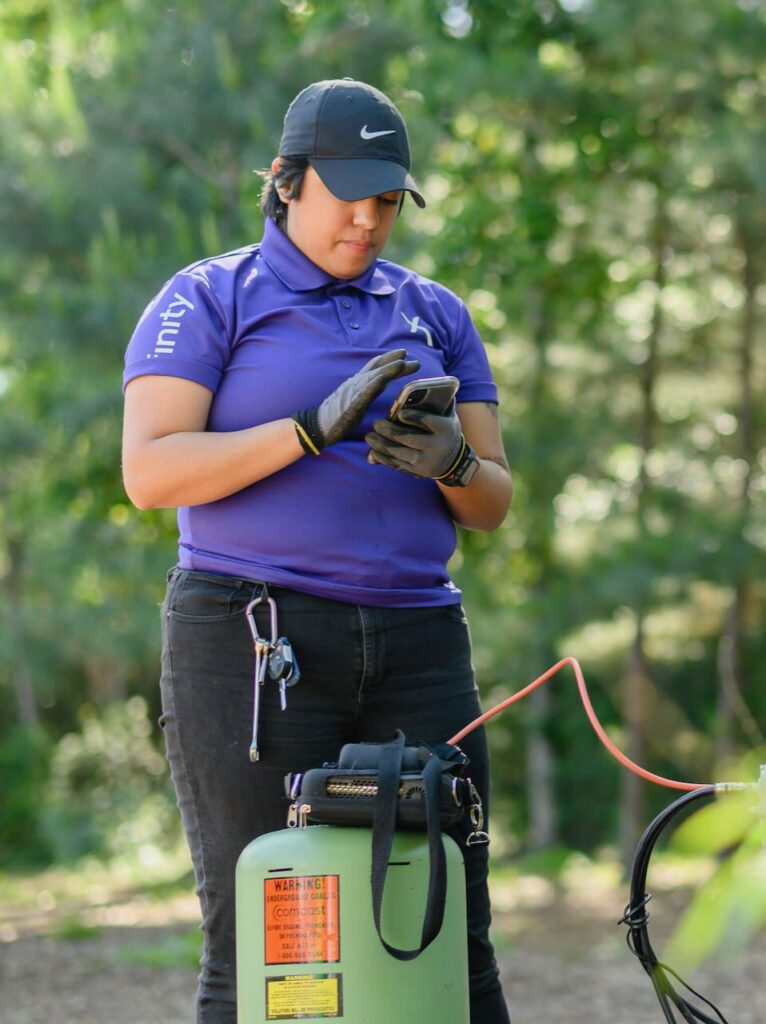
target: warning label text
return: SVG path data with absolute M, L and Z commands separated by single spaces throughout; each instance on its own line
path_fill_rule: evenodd
M 340 974 L 323 974 L 319 975 L 297 975 L 266 978 L 266 1019 L 270 1020 L 312 1017 L 322 1018 L 342 1016 L 342 979 Z
M 264 880 L 264 936 L 265 964 L 338 962 L 340 958 L 339 908 L 339 879 L 337 875 L 270 878 Z

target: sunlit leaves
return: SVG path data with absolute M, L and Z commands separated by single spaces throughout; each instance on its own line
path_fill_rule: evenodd
M 766 776 L 757 784 L 757 759 L 754 755 L 748 761 L 732 767 L 734 780 L 750 783 L 744 791 L 719 794 L 716 801 L 686 820 L 673 835 L 673 848 L 683 853 L 715 855 L 720 862 L 711 878 L 699 889 L 675 930 L 664 954 L 669 962 L 682 971 L 692 970 L 714 953 L 733 958 L 746 948 L 754 932 L 766 926 Z

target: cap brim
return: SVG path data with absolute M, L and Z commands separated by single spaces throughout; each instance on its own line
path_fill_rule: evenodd
M 388 160 L 349 158 L 337 159 L 309 157 L 309 162 L 329 191 L 338 198 L 345 201 L 354 201 L 392 191 L 403 190 L 411 193 L 416 204 L 422 208 L 426 205 L 416 183 L 404 166 Z

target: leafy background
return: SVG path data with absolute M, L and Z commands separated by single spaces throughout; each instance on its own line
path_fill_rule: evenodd
M 388 91 L 406 115 L 427 210 L 408 208 L 386 254 L 448 284 L 466 300 L 487 345 L 500 388 L 502 427 L 515 482 L 514 507 L 504 526 L 492 535 L 464 533 L 453 566 L 471 618 L 478 675 L 487 707 L 523 685 L 565 654 L 581 659 L 602 722 L 630 756 L 664 774 L 701 781 L 727 775 L 736 756 L 764 745 L 766 354 L 762 341 L 766 286 L 766 12 L 759 0 L 644 0 L 438 0 L 148 3 L 144 0 L 6 0 L 0 12 L 0 295 L 0 856 L 5 865 L 35 865 L 171 841 L 175 819 L 157 737 L 158 605 L 175 550 L 173 512 L 136 512 L 125 497 L 118 470 L 123 350 L 144 304 L 175 268 L 261 237 L 256 170 L 271 163 L 287 103 L 302 86 L 322 77 L 358 76 Z M 564 675 L 491 724 L 495 771 L 494 820 L 499 853 L 611 846 L 626 860 L 645 822 L 670 798 L 621 771 L 598 746 L 578 703 L 573 681 Z

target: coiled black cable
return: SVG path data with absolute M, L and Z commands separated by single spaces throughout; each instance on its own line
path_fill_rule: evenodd
M 713 1004 L 691 988 L 669 967 L 659 961 L 652 947 L 648 933 L 649 914 L 646 908 L 652 896 L 646 892 L 646 881 L 649 863 L 655 844 L 668 824 L 693 802 L 715 796 L 717 788 L 711 785 L 700 788 L 685 794 L 670 805 L 654 819 L 644 832 L 638 844 L 632 865 L 630 901 L 620 922 L 628 926 L 627 943 L 631 951 L 638 959 L 651 980 L 666 1021 L 670 1024 L 678 1024 L 677 1011 L 688 1024 L 728 1024 L 725 1018 Z M 671 979 L 675 980 L 706 1005 L 716 1016 L 712 1017 L 702 1009 L 692 1004 L 678 992 Z

